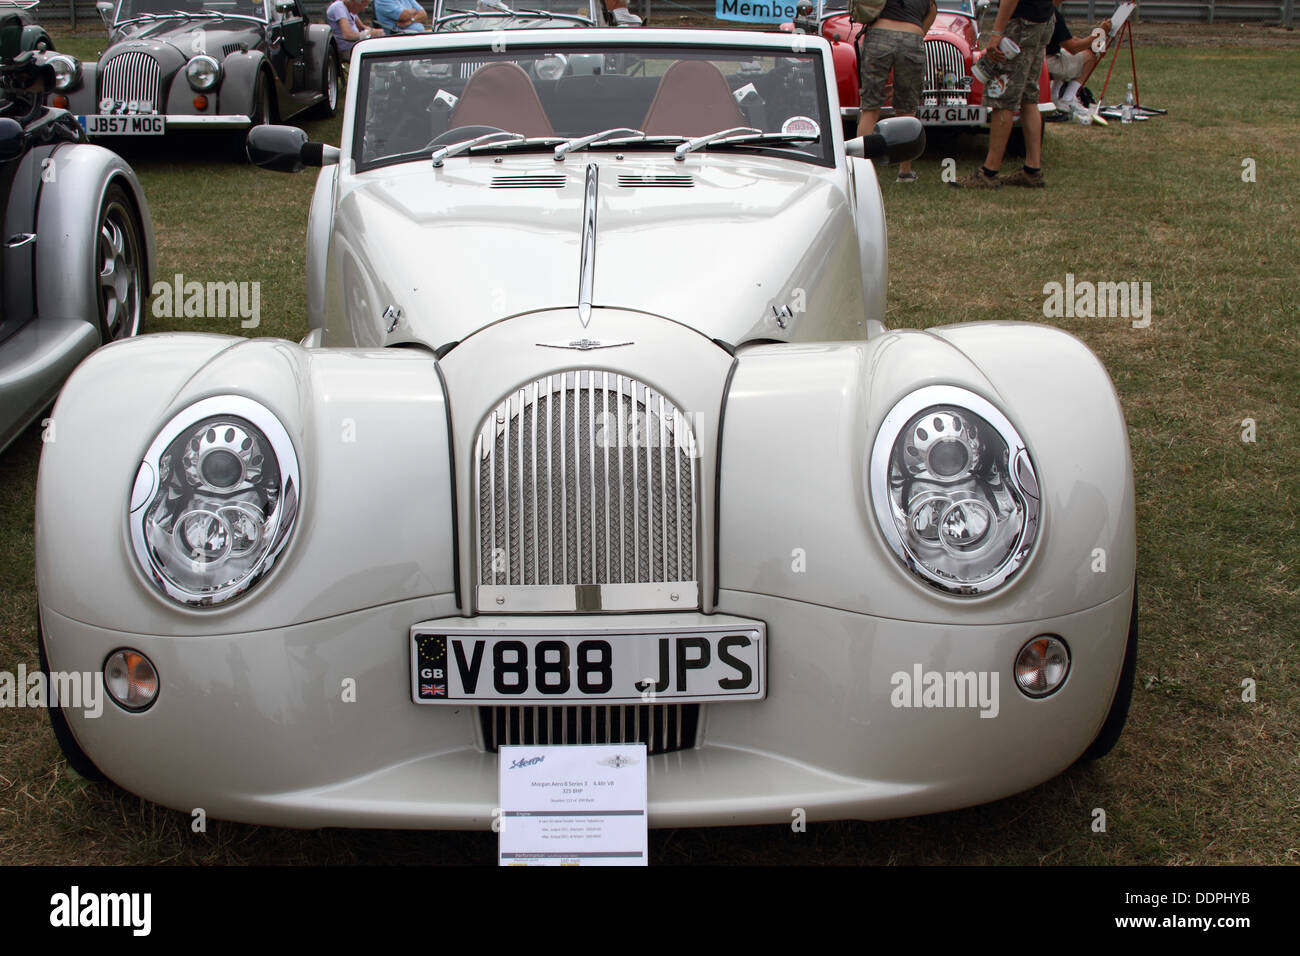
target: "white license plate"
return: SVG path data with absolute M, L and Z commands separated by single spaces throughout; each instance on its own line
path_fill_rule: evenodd
M 522 702 L 562 702 L 644 703 L 667 699 L 699 702 L 762 699 L 765 695 L 765 626 L 760 622 L 748 622 L 742 627 L 710 626 L 694 629 L 666 629 L 662 631 L 515 633 L 416 625 L 411 631 L 412 699 L 419 704 L 448 704 Z
M 154 115 L 115 115 L 94 114 L 76 116 L 88 136 L 127 135 L 161 135 L 165 133 L 166 117 Z
M 987 118 L 987 107 L 979 106 L 953 105 L 955 106 L 924 106 L 918 112 L 918 116 L 923 123 L 933 125 L 954 125 L 983 124 Z

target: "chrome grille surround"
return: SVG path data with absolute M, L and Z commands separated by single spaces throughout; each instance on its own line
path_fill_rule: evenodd
M 699 704 L 654 704 L 633 705 L 525 706 L 478 707 L 478 712 L 486 751 L 494 753 L 503 745 L 627 744 L 646 743 L 648 756 L 694 748 L 699 724 Z
M 926 97 L 934 97 L 939 105 L 967 105 L 969 90 L 965 88 L 945 89 L 942 78 L 945 72 L 952 72 L 960 85 L 968 75 L 965 59 L 959 48 L 949 41 L 940 39 L 926 39 L 925 43 L 926 61 L 923 79 L 922 106 Z
M 550 375 L 517 389 L 490 413 L 480 430 L 475 447 L 477 602 L 479 612 L 516 613 L 690 609 L 700 606 L 695 560 L 698 553 L 698 447 L 689 418 L 661 393 L 630 377 L 599 370 L 571 370 Z
M 100 75 L 100 101 L 110 99 L 115 103 L 149 103 L 149 109 L 141 112 L 157 111 L 159 104 L 159 63 L 151 54 L 138 51 L 127 51 L 114 56 L 105 63 Z

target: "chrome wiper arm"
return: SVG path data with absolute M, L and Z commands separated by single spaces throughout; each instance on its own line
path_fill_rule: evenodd
M 761 130 L 751 127 L 739 127 L 720 131 L 703 136 L 688 140 L 677 147 L 674 152 L 674 161 L 684 161 L 687 154 L 718 140 L 733 136 L 747 134 L 762 134 Z
M 476 145 L 492 142 L 513 142 L 527 139 L 521 134 L 500 131 L 486 134 L 470 139 L 447 145 L 434 150 L 431 156 L 432 164 L 435 168 L 441 167 L 445 159 L 460 155 Z
M 743 145 L 769 143 L 773 144 L 803 142 L 818 142 L 820 138 L 820 133 L 759 133 L 757 134 L 744 134 L 722 138 L 714 141 L 708 145 L 712 146 Z
M 608 139 L 616 138 L 630 142 L 645 138 L 646 134 L 640 130 L 628 128 L 613 128 L 579 138 L 569 139 L 556 146 L 553 159 L 557 162 L 562 162 L 567 154 L 572 151 L 584 149 L 593 144 Z
M 497 150 L 506 151 L 518 148 L 523 149 L 528 148 L 549 147 L 564 141 L 564 137 L 554 136 L 547 137 L 529 137 L 517 140 L 493 142 L 481 144 L 470 148 L 470 152 L 491 151 Z

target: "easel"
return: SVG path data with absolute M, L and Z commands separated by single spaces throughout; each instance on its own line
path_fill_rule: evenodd
M 1131 73 L 1136 111 L 1146 115 L 1166 115 L 1168 110 L 1151 107 L 1145 107 L 1141 105 L 1136 66 L 1135 45 L 1132 30 L 1132 21 L 1130 17 L 1125 19 L 1117 34 L 1112 38 L 1114 42 L 1108 44 L 1107 48 L 1101 59 L 1114 50 L 1114 55 L 1111 60 L 1102 89 L 1096 100 L 1099 104 L 1104 103 L 1105 94 L 1116 63 L 1119 57 L 1119 48 L 1124 45 L 1125 36 L 1127 37 L 1130 54 Z M 1081 85 L 1085 84 L 1100 63 L 1100 58 L 1080 81 Z

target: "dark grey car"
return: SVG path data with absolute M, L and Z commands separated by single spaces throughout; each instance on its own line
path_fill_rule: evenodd
M 240 141 L 249 127 L 284 120 L 309 109 L 333 116 L 338 102 L 339 54 L 328 24 L 311 22 L 299 0 L 117 0 L 116 5 L 101 1 L 99 8 L 109 28 L 109 45 L 98 61 L 81 63 L 80 75 L 63 90 L 68 108 L 91 136 L 158 136 L 179 128 L 238 131 Z

